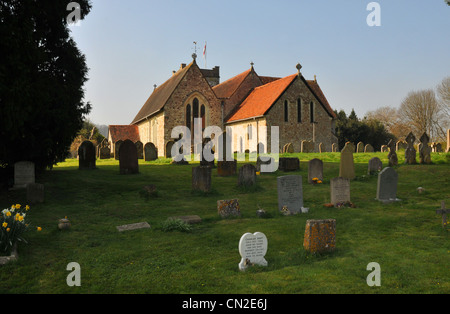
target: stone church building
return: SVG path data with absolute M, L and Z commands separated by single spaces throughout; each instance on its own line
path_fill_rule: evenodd
M 301 73 L 301 66 L 297 64 L 297 73 L 282 78 L 257 75 L 252 63 L 251 68 L 221 83 L 220 79 L 219 66 L 212 69 L 200 69 L 193 54 L 193 61 L 189 64 L 182 64 L 178 70 L 173 72 L 171 77 L 159 87 L 155 85 L 152 93 L 129 126 L 109 125 L 109 139 L 113 152 L 115 142 L 132 137 L 134 142 L 139 141 L 144 144 L 151 142 L 156 146 L 159 156 L 169 156 L 174 139 L 170 138 L 173 128 L 177 126 L 186 126 L 193 132 L 194 118 L 200 118 L 202 130 L 209 126 L 217 126 L 224 130 L 228 127 L 233 131 L 233 151 L 241 152 L 257 150 L 250 147 L 250 143 L 260 143 L 260 129 L 265 126 L 270 130 L 271 126 L 279 126 L 279 148 L 271 148 L 270 133 L 263 147 L 268 152 L 280 152 L 285 144 L 292 143 L 295 152 L 301 152 L 301 140 L 314 141 L 316 152 L 321 142 L 326 151 L 331 151 L 332 144 L 338 142 L 334 132 L 334 121 L 336 116 L 316 80 L 306 80 Z M 246 136 L 239 136 L 237 130 L 246 130 Z

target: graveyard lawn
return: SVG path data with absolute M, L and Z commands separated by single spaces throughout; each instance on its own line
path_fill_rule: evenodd
M 33 293 L 148 293 L 243 294 L 402 293 L 450 293 L 450 231 L 443 229 L 441 215 L 436 214 L 443 200 L 450 205 L 450 154 L 432 152 L 433 165 L 404 165 L 404 154 L 399 154 L 397 197 L 403 201 L 385 204 L 375 200 L 377 191 L 377 175 L 366 175 L 370 158 L 377 157 L 387 166 L 387 153 L 354 153 L 356 179 L 351 181 L 351 201 L 357 208 L 330 208 L 323 205 L 330 202 L 330 179 L 339 176 L 339 153 L 283 154 L 283 156 L 300 158 L 300 170 L 257 175 L 257 187 L 244 189 L 237 186 L 238 174 L 228 177 L 218 177 L 216 168 L 212 168 L 212 181 L 210 192 L 192 191 L 192 169 L 198 162 L 187 165 L 172 165 L 169 158 L 148 162 L 139 160 L 139 174 L 120 175 L 119 161 L 113 159 L 97 160 L 96 170 L 78 170 L 78 160 L 67 160 L 35 180 L 45 185 L 45 202 L 32 206 L 28 217 L 33 226 L 42 226 L 42 232 L 28 232 L 25 236 L 29 244 L 18 243 L 19 260 L 0 267 L 0 293 L 28 294 Z M 336 248 L 333 252 L 315 255 L 304 251 L 303 244 L 306 220 L 336 219 Z M 278 213 L 277 176 L 302 175 L 304 206 L 309 208 L 309 213 L 287 216 Z M 250 267 L 244 272 L 239 270 L 240 257 L 238 243 L 243 234 L 263 232 L 268 240 L 267 267 L 259 266 Z M 164 232 L 162 226 L 169 217 L 197 215 L 203 219 L 188 232 L 177 231 Z M 238 199 L 242 215 L 223 219 L 217 213 L 217 200 Z M 308 184 L 308 161 L 314 158 L 323 160 L 323 183 L 319 185 Z M 0 193 L 0 210 L 17 203 L 26 204 L 25 190 Z M 68 275 L 67 264 L 77 262 L 81 268 L 81 287 L 69 287 L 66 282 Z M 366 280 L 370 273 L 366 268 L 373 261 L 381 267 L 381 287 L 368 287 Z M 118 232 L 117 226 L 147 222 L 151 228 Z M 154 185 L 159 193 L 146 199 L 139 192 L 147 185 Z M 71 221 L 71 229 L 58 231 L 58 221 L 66 216 Z M 267 212 L 266 218 L 259 218 L 256 213 L 259 208 Z M 425 188 L 418 194 L 417 187 Z M 239 170 L 245 163 L 238 163 Z

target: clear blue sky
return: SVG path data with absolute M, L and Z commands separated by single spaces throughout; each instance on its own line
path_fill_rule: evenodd
M 256 73 L 265 76 L 285 76 L 296 72 L 295 66 L 299 61 L 303 67 L 302 72 L 306 79 L 313 79 L 315 74 L 333 109 L 344 109 L 347 114 L 354 108 L 358 116 L 363 117 L 367 111 L 383 106 L 398 107 L 409 91 L 433 88 L 450 74 L 450 7 L 442 0 L 380 0 L 381 12 L 381 26 L 369 27 L 365 21 L 370 12 L 366 10 L 369 0 L 256 0 L 162 0 L 158 1 L 140 0 L 121 1 L 115 0 L 92 0 L 93 9 L 80 26 L 71 26 L 73 37 L 86 57 L 90 69 L 85 98 L 94 106 L 88 119 L 97 124 L 129 124 L 152 92 L 154 84 L 160 85 L 170 77 L 173 70 L 177 70 L 181 63 L 190 63 L 194 47 L 193 40 L 198 42 L 197 63 L 203 68 L 202 47 L 207 42 L 207 67 L 220 66 L 221 82 L 248 69 L 253 60 Z

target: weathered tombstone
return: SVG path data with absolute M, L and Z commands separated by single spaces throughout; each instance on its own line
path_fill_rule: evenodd
M 204 192 L 209 192 L 211 189 L 211 171 L 212 173 L 211 167 L 208 167 L 200 166 L 198 167 L 193 167 L 192 170 L 192 189 Z
M 399 140 L 396 144 L 396 151 L 403 150 L 405 150 L 407 146 L 407 143 L 404 141 Z
M 120 174 L 135 174 L 139 173 L 139 169 L 137 152 L 136 145 L 132 141 L 127 139 L 120 145 L 119 154 L 119 160 Z
M 224 177 L 231 176 L 235 175 L 237 171 L 237 161 L 235 160 L 231 161 L 218 161 L 217 166 L 217 170 L 218 176 Z
M 26 188 L 27 192 L 27 202 L 30 204 L 34 204 L 43 203 L 45 199 L 44 186 L 43 184 L 32 183 L 28 184 L 27 184 Z
M 292 145 L 292 143 L 288 143 L 284 145 L 283 149 L 283 153 L 294 153 L 293 143 Z
M 374 151 L 374 149 L 372 145 L 371 144 L 367 144 L 364 149 L 364 153 L 373 153 Z
M 96 157 L 95 148 L 94 144 L 90 141 L 84 141 L 80 146 L 78 150 L 79 162 L 79 169 L 82 170 L 91 170 L 96 169 Z
M 150 161 L 157 160 L 158 158 L 158 152 L 156 147 L 153 143 L 149 142 L 150 143 L 146 143 L 144 147 L 144 160 L 146 161 Z
M 14 165 L 14 188 L 22 189 L 26 188 L 27 184 L 34 183 L 35 183 L 35 164 L 32 162 L 27 161 L 24 161 L 20 162 L 16 162 Z
M 313 182 L 313 178 L 317 178 L 321 181 L 323 181 L 323 161 L 322 161 L 319 159 L 316 158 L 311 160 L 308 163 L 308 183 L 312 184 Z
M 388 146 L 386 145 L 382 145 L 381 148 L 381 152 L 389 152 Z
M 397 166 L 398 164 L 398 158 L 396 152 L 396 147 L 394 141 L 391 139 L 388 144 L 389 152 L 388 156 L 389 164 L 390 167 Z
M 247 186 L 252 186 L 256 184 L 256 167 L 251 164 L 245 164 L 239 169 L 238 184 L 238 185 Z
M 319 153 L 324 153 L 325 151 L 325 147 L 323 143 L 319 143 Z
M 334 251 L 336 246 L 336 220 L 332 219 L 328 219 L 326 220 L 307 220 L 306 225 L 303 245 L 305 250 L 314 253 L 321 253 Z
M 361 153 L 364 152 L 364 144 L 363 142 L 359 142 L 357 145 L 356 151 L 357 153 Z
M 277 178 L 278 204 L 278 208 L 280 212 L 283 212 L 283 208 L 287 208 L 291 214 L 297 214 L 302 212 L 303 202 L 302 176 L 296 176 L 283 176 Z
M 314 142 L 310 141 L 303 140 L 301 143 L 301 152 L 304 153 L 313 153 L 314 151 Z
M 110 159 L 111 157 L 111 152 L 109 147 L 100 147 L 99 158 L 102 159 Z
M 377 194 L 376 199 L 384 203 L 387 203 L 400 200 L 396 196 L 397 192 L 398 174 L 394 169 L 390 167 L 386 167 L 379 173 L 378 177 L 377 190 Z
M 442 226 L 445 228 L 447 224 L 447 214 L 450 214 L 450 209 L 446 209 L 445 207 L 445 203 L 443 200 L 441 203 L 441 208 L 437 210 L 436 209 L 436 214 L 438 214 L 442 215 Z
M 135 143 L 137 150 L 138 159 L 144 159 L 143 144 L 142 142 L 138 141 Z
M 131 224 L 119 226 L 116 227 L 119 232 L 129 231 L 143 229 L 149 229 L 152 227 L 146 222 L 143 222 L 139 223 Z
M 120 146 L 121 146 L 123 142 L 122 140 L 119 140 L 115 143 L 114 148 L 114 156 L 115 160 L 119 160 L 119 156 Z
M 268 243 L 267 238 L 262 232 L 257 232 L 253 234 L 249 233 L 244 234 L 241 238 L 239 242 L 239 252 L 241 256 L 241 260 L 238 265 L 240 270 L 243 271 L 249 266 L 255 265 L 266 266 L 268 265 L 267 261 L 264 258 L 267 252 L 268 247 Z
M 341 152 L 340 168 L 339 177 L 347 178 L 351 180 L 355 178 L 355 173 L 353 155 L 353 149 L 352 145 L 346 144 L 344 148 Z
M 300 170 L 300 162 L 298 158 L 296 157 L 280 157 L 279 160 L 279 170 L 286 172 L 291 171 L 296 171 Z
M 218 200 L 217 202 L 218 214 L 223 218 L 225 218 L 233 216 L 241 216 L 239 201 L 238 199 L 233 199 L 229 200 Z
M 421 142 L 423 146 L 421 148 L 419 152 L 420 158 L 420 163 L 423 164 L 431 164 L 431 149 L 428 144 L 429 142 L 429 138 L 427 134 L 425 133 L 424 132 L 420 139 L 420 143 Z
M 334 143 L 332 145 L 332 152 L 338 152 L 338 144 Z
M 405 163 L 408 164 L 416 164 L 416 151 L 414 147 L 414 143 L 416 139 L 412 132 L 410 132 L 406 138 L 407 148 L 406 146 L 405 153 Z
M 372 175 L 382 170 L 382 164 L 381 160 L 377 157 L 373 157 L 375 158 L 370 159 L 368 165 L 368 174 L 371 175 Z
M 350 180 L 347 178 L 337 177 L 330 180 L 331 203 L 336 207 L 339 207 L 338 204 L 345 204 L 351 201 L 350 198 Z

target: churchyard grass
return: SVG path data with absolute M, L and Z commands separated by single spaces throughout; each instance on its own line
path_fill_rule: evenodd
M 399 153 L 399 166 L 395 168 L 399 176 L 397 197 L 403 201 L 387 204 L 376 201 L 377 175 L 367 175 L 367 162 L 376 156 L 387 166 L 387 153 L 354 154 L 356 179 L 351 182 L 351 200 L 357 208 L 329 208 L 322 206 L 330 201 L 330 179 L 339 175 L 339 154 L 335 153 L 311 154 L 285 154 L 300 158 L 300 171 L 289 173 L 279 172 L 257 176 L 258 188 L 244 189 L 237 187 L 237 175 L 230 177 L 217 177 L 217 169 L 212 170 L 212 190 L 207 193 L 194 193 L 191 189 L 192 166 L 197 166 L 198 162 L 186 166 L 170 165 L 170 159 L 162 159 L 152 162 L 139 161 L 139 175 L 119 175 L 118 160 L 97 160 L 97 170 L 78 171 L 78 160 L 67 160 L 36 179 L 45 185 L 45 203 L 32 206 L 31 223 L 42 227 L 42 231 L 27 233 L 28 244 L 20 243 L 18 248 L 19 260 L 0 267 L 0 293 L 197 293 L 201 294 L 232 293 L 254 294 L 330 293 L 450 293 L 450 233 L 442 228 L 440 216 L 435 213 L 442 201 L 450 202 L 450 154 L 432 153 L 433 165 L 403 165 L 404 157 Z M 302 175 L 304 206 L 309 208 L 309 213 L 283 217 L 278 211 L 276 177 L 289 174 Z M 325 254 L 309 254 L 302 247 L 307 219 L 336 219 L 336 251 Z M 268 240 L 267 267 L 255 266 L 244 272 L 239 271 L 238 241 L 245 232 L 264 232 Z M 192 226 L 192 230 L 164 232 L 163 227 L 169 216 L 199 215 L 203 222 Z M 217 200 L 239 198 L 242 217 L 221 219 L 217 212 Z M 315 157 L 324 161 L 324 182 L 318 185 L 308 185 L 307 162 Z M 10 191 L 0 194 L 0 209 L 19 203 L 26 205 L 25 191 Z M 81 266 L 81 287 L 68 287 L 66 265 L 73 261 Z M 365 281 L 370 272 L 365 269 L 370 262 L 378 262 L 381 269 L 381 287 L 369 287 Z M 152 229 L 118 232 L 116 226 L 148 221 Z M 156 185 L 158 196 L 145 199 L 138 194 L 148 184 Z M 67 216 L 73 226 L 64 232 L 57 229 L 58 220 Z M 258 218 L 256 212 L 260 207 L 269 213 L 269 218 Z M 419 194 L 417 187 L 422 187 L 426 190 Z

